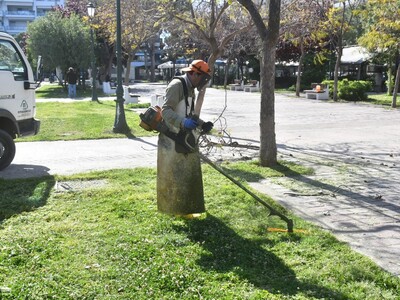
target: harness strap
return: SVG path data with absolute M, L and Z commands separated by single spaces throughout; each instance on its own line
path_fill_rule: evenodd
M 192 99 L 192 103 L 191 107 L 189 104 L 188 97 L 188 90 L 185 78 L 184 78 L 181 76 L 176 76 L 172 78 L 174 79 L 178 79 L 181 81 L 183 88 L 185 100 L 186 108 L 185 112 L 186 116 L 186 117 L 191 116 L 193 115 L 194 109 L 194 96 Z M 190 112 L 188 116 L 187 112 L 187 108 L 190 107 Z

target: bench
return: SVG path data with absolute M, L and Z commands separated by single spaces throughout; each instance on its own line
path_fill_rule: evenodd
M 123 86 L 123 89 L 124 93 L 123 97 L 125 100 L 124 104 L 133 103 L 138 103 L 140 95 L 132 93 L 132 89 L 129 88 L 129 86 Z
M 251 80 L 248 85 L 244 85 L 244 91 L 247 92 L 258 92 L 259 90 L 259 82 L 256 80 Z
M 114 91 L 112 90 L 110 82 L 104 82 L 102 83 L 103 93 L 108 94 L 108 95 L 113 94 Z
M 237 79 L 235 79 L 234 82 L 234 84 L 229 84 L 230 90 L 235 91 L 243 91 L 243 84 L 241 80 Z
M 151 105 L 153 106 L 157 105 L 161 107 L 163 104 L 165 95 L 163 94 L 156 94 L 151 96 Z
M 304 90 L 307 99 L 326 100 L 330 99 L 329 98 L 329 87 L 328 85 L 313 83 L 312 86 L 312 90 Z M 318 91 L 318 87 L 319 85 L 320 89 Z

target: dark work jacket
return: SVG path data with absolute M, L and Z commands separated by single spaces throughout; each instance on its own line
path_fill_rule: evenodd
M 77 82 L 77 76 L 76 72 L 72 71 L 68 71 L 66 75 L 66 77 L 68 84 L 76 84 Z

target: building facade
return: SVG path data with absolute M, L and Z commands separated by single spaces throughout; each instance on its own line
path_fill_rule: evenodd
M 28 23 L 43 15 L 54 7 L 64 5 L 64 0 L 0 0 L 0 31 L 6 32 L 12 35 L 16 35 L 22 32 L 26 31 Z

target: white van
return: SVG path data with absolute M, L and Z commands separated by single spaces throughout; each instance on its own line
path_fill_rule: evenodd
M 25 55 L 13 37 L 0 31 L 0 171 L 10 165 L 15 155 L 15 148 L 14 138 L 19 137 L 34 135 L 38 133 L 40 125 L 40 121 L 35 119 L 36 108 L 35 93 L 36 84 L 32 69 Z

